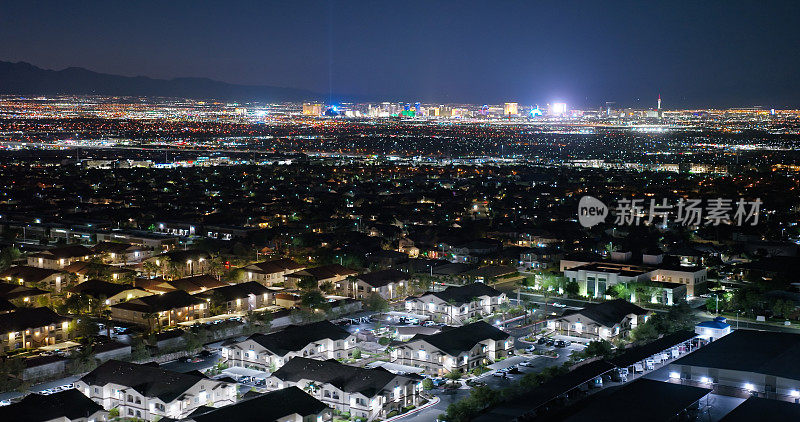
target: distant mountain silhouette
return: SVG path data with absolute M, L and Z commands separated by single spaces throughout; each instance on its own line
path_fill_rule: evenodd
M 57 71 L 44 69 L 25 62 L 12 63 L 0 60 L 0 94 L 35 95 L 91 95 L 173 97 L 183 98 L 273 102 L 319 100 L 324 99 L 323 95 L 300 89 L 265 86 L 236 85 L 204 78 L 178 78 L 167 80 L 140 76 L 132 77 L 100 73 L 77 67 L 72 67 Z

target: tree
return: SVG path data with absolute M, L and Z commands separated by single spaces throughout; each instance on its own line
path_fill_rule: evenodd
M 424 390 L 430 390 L 434 388 L 434 386 L 432 380 L 429 378 L 425 378 L 422 382 L 422 386 Z
M 445 377 L 452 381 L 456 381 L 460 379 L 463 375 L 463 373 L 460 369 L 456 369 L 445 374 Z
M 99 328 L 97 324 L 88 317 L 81 317 L 72 321 L 69 328 L 74 334 L 75 337 L 81 338 L 83 344 L 92 344 L 99 332 Z
M 570 281 L 565 284 L 564 290 L 566 294 L 567 293 L 568 296 L 578 296 L 579 292 L 579 284 L 575 281 Z
M 320 291 L 316 290 L 311 290 L 305 292 L 301 294 L 301 304 L 306 307 L 310 309 L 320 309 L 324 310 L 328 308 L 328 303 L 326 299 Z
M 3 248 L 0 252 L 0 272 L 10 267 L 16 259 L 17 260 L 21 256 L 21 252 L 15 247 L 10 246 Z
M 131 360 L 135 361 L 139 361 L 144 360 L 150 357 L 150 354 L 146 346 L 143 341 L 139 339 L 132 344 Z
M 611 343 L 605 340 L 601 340 L 599 341 L 594 341 L 590 342 L 584 350 L 585 356 L 590 357 L 602 356 L 603 357 L 610 356 L 612 352 L 612 347 Z
M 329 281 L 325 281 L 321 283 L 320 282 L 319 289 L 322 291 L 327 294 L 332 294 L 335 290 L 335 286 L 333 282 Z
M 64 306 L 67 311 L 72 314 L 79 315 L 84 313 L 88 313 L 90 308 L 90 297 L 86 295 L 78 293 L 79 294 L 71 294 L 64 302 Z
M 387 301 L 381 296 L 377 292 L 373 292 L 361 301 L 367 310 L 383 313 L 389 309 L 389 305 Z
M 209 312 L 211 316 L 219 315 L 227 312 L 227 301 L 223 295 L 219 291 L 214 291 L 209 299 Z
M 319 289 L 319 285 L 317 280 L 310 276 L 306 276 L 300 278 L 297 282 L 297 288 L 301 290 L 306 292 Z
M 143 313 L 143 317 L 148 323 L 149 332 L 160 331 L 160 318 L 158 313 L 152 312 L 147 313 Z M 154 326 L 153 322 L 155 320 L 156 324 Z
M 19 358 L 0 358 L 0 391 L 10 391 L 19 387 L 22 383 L 22 374 L 25 367 L 23 360 Z
M 354 348 L 352 354 L 352 358 L 355 359 L 360 359 L 361 357 L 361 352 L 360 348 Z

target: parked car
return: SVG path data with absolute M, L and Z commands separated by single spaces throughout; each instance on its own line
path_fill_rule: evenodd
M 541 337 L 537 340 L 536 344 L 541 345 L 543 345 L 547 343 L 548 339 L 547 337 Z
M 552 306 L 559 308 L 566 308 L 564 307 L 568 306 L 560 303 L 555 302 L 551 304 L 553 305 Z
M 470 386 L 475 387 L 487 386 L 488 385 L 484 382 L 479 380 L 469 380 L 465 382 L 467 383 L 466 384 Z
M 535 351 L 536 349 L 534 345 L 529 345 L 525 350 L 526 352 L 531 353 Z
M 554 346 L 555 342 L 555 339 L 552 338 L 548 338 L 547 342 L 546 340 L 546 345 L 551 347 Z
M 506 376 L 504 371 L 500 370 L 493 372 L 492 376 L 497 377 L 504 377 Z
M 529 360 L 525 360 L 527 361 L 523 361 L 518 365 L 522 366 L 527 367 L 532 367 L 534 366 L 533 361 Z
M 433 321 L 431 320 L 427 320 L 421 325 L 427 327 L 435 326 L 437 324 Z
M 566 342 L 562 340 L 558 340 L 554 342 L 554 346 L 557 347 L 561 348 L 566 347 Z

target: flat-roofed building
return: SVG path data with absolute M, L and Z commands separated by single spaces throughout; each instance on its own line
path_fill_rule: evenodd
M 670 364 L 670 376 L 674 381 L 687 384 L 713 386 L 718 394 L 741 395 L 757 395 L 761 397 L 793 401 L 800 396 L 800 366 L 796 365 L 800 358 L 800 334 L 783 332 L 744 330 L 736 330 L 675 361 Z

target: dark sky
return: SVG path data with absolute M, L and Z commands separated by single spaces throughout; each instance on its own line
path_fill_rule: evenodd
M 682 106 L 800 106 L 800 4 L 788 1 L 531 1 L 296 1 L 102 1 L 1 1 L 0 6 L 0 60 L 27 61 L 52 70 L 75 66 L 108 73 L 157 77 L 202 76 L 234 83 L 272 85 L 310 89 L 319 92 L 388 100 L 493 103 L 513 101 L 529 104 L 563 100 L 572 105 L 593 107 L 608 101 L 641 107 L 652 106 L 660 91 L 666 108 Z

